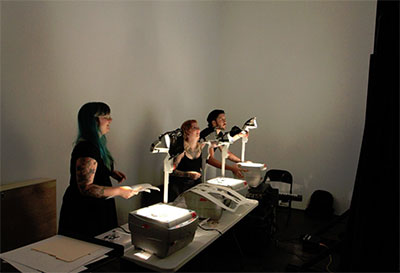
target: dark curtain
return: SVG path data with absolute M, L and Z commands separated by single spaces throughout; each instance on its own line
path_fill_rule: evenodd
M 344 241 L 341 262 L 341 270 L 348 272 L 399 272 L 399 169 L 399 126 L 399 72 L 398 68 L 399 60 L 399 1 L 382 1 L 378 0 L 377 5 L 376 24 L 374 50 L 370 57 L 370 66 L 367 99 L 366 117 L 361 150 L 349 214 L 348 224 Z

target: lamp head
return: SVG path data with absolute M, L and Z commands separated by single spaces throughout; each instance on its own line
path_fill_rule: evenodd
M 236 139 L 234 137 L 242 132 L 242 131 L 239 127 L 235 126 L 233 126 L 229 132 L 224 133 L 220 132 L 217 136 L 218 141 L 222 143 L 223 142 L 228 142 L 232 144 Z
M 183 138 L 183 134 L 182 130 L 179 128 L 175 130 L 167 132 L 159 136 L 159 138 L 151 144 L 150 151 L 153 153 L 169 153 L 170 157 L 172 158 L 178 155 L 184 151 Z
M 184 152 L 184 142 L 183 131 L 179 128 L 175 130 L 168 133 L 169 139 L 169 152 L 170 158 L 172 158 Z
M 256 117 L 252 117 L 254 118 L 251 118 L 245 122 L 243 126 L 243 130 L 247 132 L 251 129 L 256 129 L 257 127 Z

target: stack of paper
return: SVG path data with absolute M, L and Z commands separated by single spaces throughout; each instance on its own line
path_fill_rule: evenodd
M 104 258 L 106 253 L 110 252 L 113 249 L 102 246 L 59 235 L 55 235 L 55 236 L 8 252 L 0 254 L 0 258 L 8 262 L 22 272 L 79 272 L 88 269 L 84 266 L 97 260 Z

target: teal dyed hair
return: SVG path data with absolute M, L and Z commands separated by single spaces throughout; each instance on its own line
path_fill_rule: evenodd
M 112 156 L 107 147 L 107 140 L 105 135 L 101 135 L 98 124 L 99 124 L 98 116 L 102 115 L 106 115 L 110 114 L 110 108 L 107 104 L 100 102 L 90 102 L 83 105 L 80 109 L 78 115 L 78 135 L 75 143 L 77 143 L 83 139 L 91 142 L 99 148 L 101 156 L 105 165 L 111 170 L 111 167 L 114 161 Z

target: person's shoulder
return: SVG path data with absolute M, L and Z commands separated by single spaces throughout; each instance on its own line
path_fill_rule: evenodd
M 90 148 L 88 149 L 96 148 L 96 146 L 91 142 L 87 140 L 78 140 L 75 145 L 74 149 L 79 149 Z
M 81 140 L 77 142 L 73 150 L 72 155 L 78 157 L 89 157 L 96 158 L 99 152 L 98 148 L 91 142 L 86 140 Z

